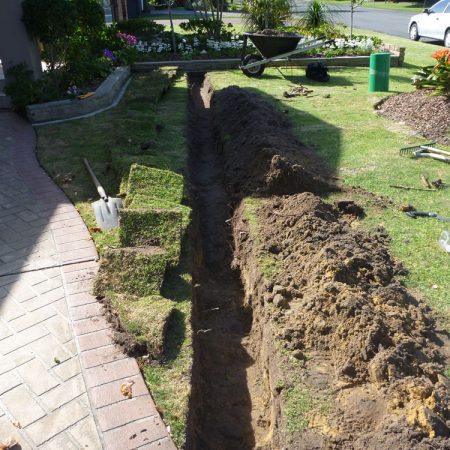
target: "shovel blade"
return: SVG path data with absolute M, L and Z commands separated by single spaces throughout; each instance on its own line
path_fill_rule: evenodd
M 110 229 L 119 226 L 119 210 L 122 206 L 122 201 L 120 198 L 116 198 L 108 197 L 108 200 L 102 199 L 94 202 L 92 205 L 96 220 L 97 225 L 103 230 Z

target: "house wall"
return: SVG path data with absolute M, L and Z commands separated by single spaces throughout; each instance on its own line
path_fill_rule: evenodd
M 20 63 L 25 63 L 33 72 L 35 78 L 40 77 L 42 70 L 39 50 L 34 40 L 30 39 L 24 25 L 21 20 L 22 14 L 21 0 L 0 0 L 0 60 L 2 60 L 3 70 L 5 74 L 10 67 Z

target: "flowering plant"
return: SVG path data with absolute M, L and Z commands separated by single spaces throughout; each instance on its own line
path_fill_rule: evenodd
M 103 56 L 108 59 L 112 62 L 114 62 L 116 59 L 116 55 L 115 57 L 114 52 L 108 49 L 104 49 L 103 52 Z
M 412 79 L 412 82 L 418 89 L 423 88 L 428 88 L 433 90 L 436 95 L 443 95 L 450 96 L 450 49 L 441 49 L 431 54 L 432 58 L 436 60 L 436 64 L 433 66 L 428 66 L 419 70 Z
M 137 38 L 133 35 L 120 32 L 117 32 L 117 37 L 128 45 L 131 46 L 135 46 L 137 43 Z

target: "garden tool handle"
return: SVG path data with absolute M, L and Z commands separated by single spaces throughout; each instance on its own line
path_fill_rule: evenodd
M 101 185 L 99 181 L 94 173 L 91 168 L 87 159 L 83 157 L 83 161 L 85 165 L 85 166 L 89 173 L 92 179 L 101 198 L 105 200 L 106 202 L 108 199 L 108 197 L 104 189 Z
M 429 153 L 421 153 L 416 156 L 430 158 L 450 163 L 450 157 L 447 157 L 439 154 Z
M 423 145 L 420 147 L 432 153 L 436 153 L 441 155 L 448 156 L 450 157 L 450 152 L 430 146 L 426 145 Z

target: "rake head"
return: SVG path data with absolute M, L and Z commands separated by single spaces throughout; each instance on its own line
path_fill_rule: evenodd
M 402 156 L 415 156 L 416 152 L 426 151 L 427 150 L 423 147 L 430 146 L 431 146 L 435 144 L 434 142 L 431 143 L 423 144 L 409 147 L 401 148 L 398 153 Z

